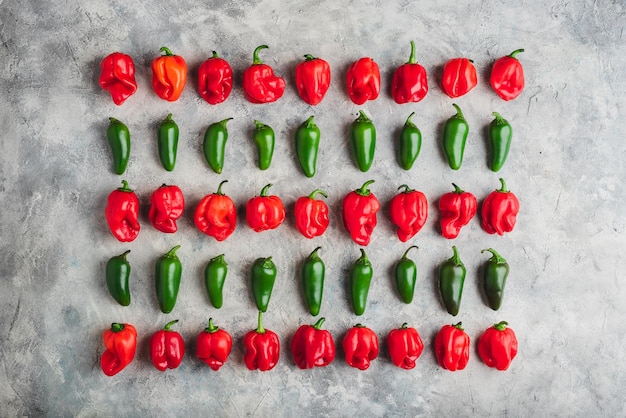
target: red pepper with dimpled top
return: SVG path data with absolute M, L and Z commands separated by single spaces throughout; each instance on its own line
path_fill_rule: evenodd
M 232 199 L 221 191 L 222 185 L 228 181 L 224 180 L 220 184 L 217 191 L 204 197 L 197 206 L 194 217 L 194 222 L 197 228 L 204 233 L 214 238 L 218 241 L 222 241 L 229 237 L 234 231 L 236 227 L 237 219 L 236 207 Z
M 295 75 L 296 86 L 299 95 L 304 102 L 311 105 L 317 105 L 322 101 L 329 88 L 331 79 L 330 67 L 327 61 L 320 58 L 314 57 L 309 54 L 304 55 L 305 61 L 301 62 L 296 66 Z
M 375 100 L 379 96 L 380 90 L 380 72 L 378 64 L 372 58 L 364 57 L 352 63 L 347 72 L 346 77 L 346 81 L 348 94 L 353 103 L 360 105 L 364 104 L 367 100 Z
M 416 61 L 415 54 L 415 43 L 411 40 L 411 52 L 409 61 L 397 68 L 394 73 L 392 81 L 392 88 L 391 93 L 393 98 L 396 103 L 401 104 L 412 102 L 418 102 L 422 100 L 428 92 L 428 83 L 426 69 Z
M 424 345 L 420 336 L 416 329 L 412 327 L 408 327 L 406 322 L 401 327 L 391 330 L 387 337 L 387 343 L 391 359 L 394 365 L 401 368 L 409 370 L 414 368 L 417 360 L 420 356 L 424 348 Z
M 481 217 L 481 226 L 487 233 L 492 234 L 496 233 L 501 236 L 505 233 L 512 231 L 516 223 L 516 218 L 520 208 L 520 203 L 516 196 L 507 189 L 504 179 L 500 178 L 501 188 L 491 192 L 482 204 Z
M 111 192 L 108 197 L 107 204 L 105 208 L 105 217 L 111 233 L 121 242 L 128 242 L 132 241 L 138 236 L 140 229 L 140 225 L 138 221 L 139 209 L 139 201 L 137 195 L 130 189 L 126 180 L 122 180 L 123 186 Z
M 468 224 L 471 219 L 475 216 L 477 209 L 477 202 L 476 198 L 472 193 L 466 192 L 459 188 L 456 184 L 452 183 L 455 189 L 454 191 L 442 195 L 439 202 L 440 216 L 441 216 L 440 223 L 441 231 L 443 236 L 448 239 L 455 239 L 459 234 L 462 227 Z
M 227 61 L 219 57 L 216 51 L 212 51 L 212 56 L 203 62 L 198 69 L 198 91 L 201 97 L 208 103 L 214 105 L 224 102 L 231 93 L 233 84 L 233 73 L 232 68 Z
M 324 197 L 327 197 L 326 193 L 319 189 L 315 189 L 311 194 L 298 198 L 294 207 L 294 214 L 296 227 L 301 234 L 307 238 L 311 239 L 316 236 L 320 236 L 325 232 L 329 225 L 329 219 L 328 217 L 329 209 L 326 203 L 322 200 L 314 199 L 318 194 Z
M 515 55 L 524 51 L 524 49 L 519 49 L 506 56 L 502 57 L 495 61 L 492 67 L 490 78 L 490 85 L 499 97 L 506 101 L 512 100 L 519 96 L 523 90 L 525 83 L 523 67 Z
M 273 185 L 271 184 L 264 186 L 259 196 L 249 199 L 246 206 L 246 219 L 249 226 L 256 232 L 261 232 L 267 230 L 274 229 L 281 225 L 285 219 L 285 209 L 281 199 L 275 195 L 268 195 L 268 189 Z
M 245 348 L 244 361 L 248 370 L 254 370 L 267 371 L 272 369 L 278 364 L 280 353 L 280 343 L 278 335 L 272 331 L 263 327 L 262 322 L 262 311 L 258 312 L 258 325 L 257 329 L 247 332 L 244 337 L 244 344 Z
M 101 62 L 100 67 L 101 71 L 99 81 L 101 88 L 109 92 L 114 103 L 119 106 L 125 102 L 129 97 L 135 93 L 137 89 L 137 85 L 135 77 L 135 67 L 132 57 L 126 54 L 119 52 L 114 52 L 104 58 Z
M 164 184 L 153 192 L 150 199 L 151 204 L 148 216 L 151 223 L 157 230 L 167 233 L 173 233 L 177 231 L 177 220 L 182 216 L 184 209 L 184 197 L 180 187 L 173 185 L 166 185 Z
M 470 337 L 463 330 L 461 322 L 454 325 L 446 325 L 441 328 L 436 337 L 434 342 L 435 348 L 435 352 L 438 362 L 441 367 L 450 371 L 455 371 L 464 369 L 469 361 Z
M 369 190 L 368 186 L 374 182 L 374 180 L 369 180 L 362 185 L 362 187 L 351 192 L 346 195 L 343 200 L 343 222 L 346 229 L 350 234 L 353 241 L 360 245 L 366 246 L 370 243 L 371 236 L 377 224 L 377 214 L 381 206 L 379 201 L 375 195 Z
M 397 235 L 401 242 L 405 242 L 417 234 L 426 222 L 428 215 L 428 203 L 425 195 L 421 192 L 410 188 L 406 185 L 401 185 L 398 189 L 405 188 L 402 192 L 393 197 L 390 203 L 390 217 L 393 224 L 397 226 Z
M 180 366 L 185 352 L 185 347 L 183 338 L 178 332 L 171 330 L 171 327 L 179 321 L 175 320 L 167 323 L 164 328 L 154 333 L 150 339 L 150 354 L 152 363 L 158 370 L 163 371 L 167 369 L 174 369 Z
M 379 351 L 379 343 L 378 338 L 373 330 L 360 324 L 358 324 L 348 330 L 342 342 L 343 347 L 345 354 L 346 363 L 352 367 L 362 370 L 368 369 L 372 361 L 378 357 Z
M 502 321 L 487 329 L 480 337 L 478 344 L 478 353 L 480 357 L 487 366 L 502 371 L 507 370 L 518 351 L 518 342 L 514 331 L 508 327 L 507 321 Z
M 459 97 L 464 95 L 474 88 L 477 84 L 477 73 L 472 61 L 467 58 L 455 58 L 448 61 L 444 66 L 441 86 L 443 90 L 449 97 L 454 98 Z
M 314 325 L 302 325 L 296 332 L 293 337 L 291 349 L 294 360 L 297 366 L 301 369 L 311 369 L 315 367 L 323 367 L 328 365 L 334 360 L 336 353 L 335 345 L 331 333 L 327 330 L 322 330 L 321 327 L 326 318 L 321 317 Z
M 163 47 L 159 50 L 165 54 L 155 58 L 152 62 L 152 70 L 153 74 L 152 81 L 152 85 L 155 92 L 160 98 L 172 102 L 178 100 L 185 87 L 187 76 L 187 64 L 183 57 L 173 54 L 167 47 Z
M 100 362 L 101 368 L 105 375 L 112 376 L 118 373 L 133 361 L 136 352 L 137 336 L 137 331 L 133 325 L 126 323 L 113 323 L 110 328 L 104 331 L 102 337 L 103 342 L 106 348 L 101 357 Z
M 207 327 L 197 336 L 196 353 L 197 357 L 215 371 L 219 370 L 225 363 L 232 350 L 232 338 L 229 333 L 213 324 L 212 318 L 210 318 Z
M 244 95 L 247 100 L 252 103 L 258 104 L 274 102 L 281 98 L 285 89 L 285 83 L 284 79 L 276 75 L 272 67 L 262 63 L 258 56 L 260 50 L 270 48 L 266 45 L 260 45 L 254 50 L 253 57 L 253 64 L 246 69 L 243 74 L 242 85 L 244 91 Z

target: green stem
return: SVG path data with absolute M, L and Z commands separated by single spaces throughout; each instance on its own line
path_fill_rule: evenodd
M 216 51 L 212 51 L 212 58 L 218 58 L 218 53 Z
M 492 248 L 487 248 L 489 249 L 484 249 L 480 252 L 482 253 L 486 252 L 486 251 L 491 253 L 493 255 L 490 259 L 491 262 L 498 264 L 504 264 L 507 262 L 506 261 L 496 250 Z
M 215 326 L 213 322 L 212 318 L 209 318 L 208 325 L 206 329 L 205 328 L 205 332 L 210 333 L 214 333 L 218 331 L 219 329 L 219 327 Z
M 112 323 L 111 327 L 111 331 L 114 332 L 119 332 L 123 330 L 124 328 L 124 324 L 118 323 Z
M 463 264 L 459 256 L 458 251 L 456 246 L 455 246 L 452 247 L 453 252 L 453 256 L 449 259 L 456 265 L 461 265 Z
M 411 246 L 407 249 L 402 257 L 403 259 L 407 258 L 407 256 L 410 250 L 414 248 L 417 249 L 419 249 L 419 247 L 415 245 L 414 245 L 412 246 Z
M 463 331 L 462 324 L 462 322 L 460 322 L 456 324 L 453 324 L 454 327 L 462 331 Z
M 263 312 L 259 311 L 258 316 L 258 324 L 256 332 L 260 334 L 265 334 L 265 329 L 263 328 L 262 321 L 262 313 Z
M 405 324 L 404 322 L 400 328 L 401 329 L 403 330 L 408 328 L 408 323 L 405 322 Z
M 452 183 L 452 184 L 455 189 L 454 193 L 460 194 L 464 192 L 464 190 L 463 190 L 458 186 L 454 183 Z
M 371 193 L 369 189 L 368 188 L 369 185 L 375 182 L 375 180 L 371 180 L 367 181 L 358 189 L 354 191 L 361 196 L 369 196 Z
M 324 323 L 325 319 L 326 318 L 322 317 L 313 325 L 313 329 L 314 328 L 317 330 L 321 329 L 322 324 Z
M 507 327 L 508 323 L 506 321 L 502 321 L 494 325 L 494 328 L 500 331 L 504 331 Z
M 313 250 L 312 253 L 306 258 L 315 259 L 315 260 L 319 259 L 319 257 L 317 253 L 321 248 L 321 246 L 319 246 Z
M 165 56 L 171 56 L 175 55 L 170 51 L 170 49 L 166 47 L 161 47 L 160 50 L 160 52 L 165 52 Z
M 267 193 L 268 189 L 273 185 L 270 183 L 263 187 L 263 189 L 261 191 L 260 196 L 263 197 L 267 196 Z
M 253 55 L 253 64 L 262 64 L 262 62 L 259 58 L 258 55 L 260 50 L 270 48 L 266 45 L 260 45 L 254 50 Z
M 304 57 L 306 61 L 316 60 L 315 59 L 317 58 L 315 57 L 310 54 L 305 54 Z
M 415 52 L 415 45 L 414 41 L 410 41 L 411 47 L 411 52 L 409 60 L 407 63 L 408 64 L 414 64 L 416 63 Z
M 129 192 L 133 191 L 129 188 L 129 185 L 127 181 L 126 180 L 122 180 L 122 187 L 117 189 L 120 191 Z
M 499 192 L 506 193 L 509 193 L 509 191 L 506 186 L 505 180 L 503 178 L 499 178 L 499 179 L 501 183 L 501 188 L 496 190 Z
M 453 103 L 452 105 L 453 105 L 457 112 L 456 116 L 454 117 L 462 120 L 465 120 L 463 113 L 461 109 L 457 104 Z
M 315 189 L 309 194 L 308 198 L 313 199 L 315 198 L 317 194 L 319 194 L 326 198 L 329 196 L 325 193 L 325 192 L 320 189 Z
M 224 195 L 224 194 L 221 190 L 223 184 L 229 181 L 227 180 L 223 180 L 219 185 L 217 190 L 216 193 L 218 195 Z
M 167 258 L 172 258 L 176 257 L 176 251 L 182 246 L 180 245 L 176 245 L 168 252 L 163 256 Z
M 524 52 L 524 49 L 518 49 L 514 51 L 510 54 L 509 53 L 509 57 L 514 58 L 516 58 L 516 55 L 519 53 Z
M 415 125 L 411 120 L 411 119 L 415 114 L 415 112 L 412 112 L 408 117 L 405 123 L 405 126 L 411 127 L 415 127 Z
M 408 185 L 404 184 L 400 186 L 399 186 L 397 190 L 404 188 L 403 194 L 404 193 L 408 193 L 414 191 L 414 189 L 411 189 Z
M 179 322 L 179 319 L 168 322 L 164 327 L 163 330 L 168 331 L 170 331 L 171 327 L 175 324 Z
M 357 119 L 357 122 L 371 122 L 370 118 L 365 114 L 363 110 L 359 110 L 359 115 Z

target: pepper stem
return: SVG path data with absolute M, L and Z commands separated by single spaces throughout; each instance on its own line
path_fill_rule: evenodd
M 270 183 L 263 187 L 263 189 L 261 191 L 260 196 L 263 197 L 267 196 L 267 193 L 268 189 L 273 185 Z
M 498 124 L 502 124 L 504 122 L 504 118 L 497 112 L 492 112 L 492 114 L 495 118 L 495 119 Z
M 412 112 L 408 117 L 406 121 L 405 122 L 405 126 L 414 127 L 415 127 L 415 125 L 411 120 L 411 119 L 415 114 L 415 112 Z
M 119 191 L 129 192 L 133 191 L 129 188 L 129 185 L 127 181 L 126 180 L 122 180 L 122 187 L 118 188 Z
M 123 259 L 124 260 L 126 260 L 126 256 L 132 251 L 130 250 L 128 250 L 118 256 L 119 257 Z
M 500 331 L 504 331 L 507 327 L 508 323 L 506 321 L 502 321 L 494 325 L 494 328 Z
M 357 119 L 357 122 L 365 123 L 367 122 L 371 122 L 371 119 L 369 118 L 368 117 L 363 110 L 359 110 L 359 115 Z
M 452 246 L 453 254 L 453 256 L 448 260 L 454 263 L 456 265 L 463 265 L 463 263 L 461 260 L 456 246 Z
M 265 334 L 266 331 L 265 330 L 262 324 L 262 313 L 263 312 L 259 311 L 258 316 L 258 324 L 256 332 L 260 334 Z
M 369 259 L 366 254 L 365 250 L 362 248 L 360 248 L 361 256 L 357 261 L 358 262 L 365 264 L 369 264 Z
M 416 63 L 415 52 L 415 45 L 414 41 L 410 41 L 411 47 L 411 52 L 409 60 L 407 63 L 408 64 L 414 64 Z
M 169 113 L 166 118 L 163 122 L 164 123 L 171 122 L 172 120 L 172 113 Z
M 268 125 L 264 124 L 261 122 L 257 120 L 254 120 L 255 126 L 256 124 L 256 129 L 259 130 L 263 129 L 268 127 Z
M 461 109 L 457 104 L 453 103 L 452 105 L 453 105 L 457 112 L 457 114 L 453 117 L 458 118 L 464 120 L 465 120 L 463 113 Z
M 404 184 L 400 186 L 399 186 L 397 190 L 404 188 L 403 194 L 404 193 L 408 193 L 414 191 L 414 189 L 411 189 L 408 185 Z
M 506 193 L 509 193 L 509 191 L 506 186 L 505 180 L 503 178 L 499 178 L 499 179 L 501 183 L 501 188 L 496 190 L 499 192 Z
M 320 330 L 323 323 L 324 323 L 325 319 L 325 317 L 321 317 L 313 326 L 316 330 Z
M 166 47 L 161 47 L 159 51 L 161 52 L 165 52 L 165 56 L 171 56 L 175 55 L 170 51 L 170 49 Z
M 176 251 L 182 246 L 180 245 L 176 245 L 169 251 L 163 256 L 166 257 L 176 257 Z
M 317 253 L 321 248 L 321 246 L 319 246 L 313 250 L 307 258 L 318 259 L 319 259 L 319 257 Z
M 494 249 L 492 248 L 487 248 L 489 249 L 484 249 L 480 252 L 482 253 L 486 252 L 486 251 L 491 253 L 493 255 L 492 256 L 489 261 L 498 264 L 503 264 L 507 263 L 505 259 Z
M 371 179 L 373 180 L 366 181 L 359 189 L 355 190 L 356 193 L 362 196 L 369 196 L 371 193 L 369 189 L 368 188 L 369 185 L 375 182 L 375 180 Z
M 120 323 L 112 323 L 111 326 L 111 331 L 114 332 L 118 332 L 122 331 L 125 327 L 124 324 Z
M 403 330 L 408 328 L 408 323 L 406 322 L 404 322 L 400 328 L 401 329 Z
M 217 190 L 216 193 L 218 195 L 224 195 L 224 194 L 221 190 L 223 184 L 229 181 L 227 180 L 223 180 L 219 185 Z
M 205 328 L 205 332 L 210 333 L 214 333 L 218 331 L 219 329 L 219 327 L 215 326 L 212 318 L 209 318 L 208 325 L 206 329 Z
M 228 118 L 224 119 L 217 123 L 220 125 L 224 128 L 226 127 L 227 122 L 233 119 L 231 116 L 230 118 Z
M 451 325 L 458 329 L 462 331 L 463 330 L 462 326 L 462 322 L 460 322 L 456 324 Z
M 218 53 L 216 51 L 212 51 L 212 58 L 218 58 Z
M 210 262 L 214 262 L 225 263 L 224 254 L 221 254 L 211 259 L 210 258 Z
M 512 58 L 516 58 L 516 55 L 519 53 L 524 52 L 524 49 L 518 49 L 514 51 L 511 54 L 507 55 Z
M 270 48 L 266 45 L 260 45 L 254 50 L 253 55 L 253 64 L 262 64 L 262 62 L 259 58 L 258 55 L 260 50 Z
M 304 57 L 306 61 L 316 60 L 315 59 L 317 58 L 315 57 L 310 54 L 305 54 Z
M 319 194 L 326 198 L 329 196 L 326 193 L 320 189 L 314 189 L 308 196 L 308 198 L 313 199 L 315 198 L 317 194 Z
M 402 257 L 403 259 L 407 258 L 407 256 L 411 249 L 416 248 L 414 249 L 419 249 L 419 247 L 415 245 L 411 246 L 410 246 L 405 252 Z
M 455 188 L 454 193 L 460 194 L 464 192 L 464 190 L 462 189 L 454 183 L 452 183 L 452 186 Z
M 314 128 L 316 126 L 313 121 L 314 117 L 314 115 L 311 115 L 303 124 L 304 127 L 308 129 Z
M 168 322 L 164 327 L 163 330 L 168 331 L 170 331 L 170 328 L 175 324 L 179 322 L 179 319 Z

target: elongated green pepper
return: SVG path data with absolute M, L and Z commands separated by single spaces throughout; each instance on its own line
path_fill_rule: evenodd
M 360 249 L 361 253 L 361 257 L 354 262 L 350 270 L 350 283 L 352 304 L 354 313 L 359 316 L 363 314 L 365 310 L 369 291 L 372 277 L 373 277 L 373 269 L 370 261 L 365 253 L 364 249 Z
M 160 257 L 157 261 L 155 271 L 155 285 L 157 298 L 160 309 L 164 313 L 169 313 L 173 310 L 176 303 L 179 290 L 182 272 L 182 265 L 176 253 L 181 245 L 176 245 L 167 253 Z
M 496 311 L 500 308 L 503 298 L 503 293 L 510 268 L 506 260 L 497 252 L 492 247 L 481 251 L 480 253 L 489 252 L 493 255 L 485 264 L 483 270 L 483 289 L 490 308 Z
M 417 246 L 410 246 L 405 252 L 401 259 L 396 263 L 394 271 L 397 288 L 399 294 L 403 302 L 407 304 L 412 302 L 414 295 L 417 273 L 417 267 L 414 261 L 408 258 L 407 256 L 410 250 L 414 248 L 417 249 Z
M 224 254 L 220 254 L 209 261 L 206 266 L 204 271 L 205 285 L 210 302 L 216 308 L 221 308 L 223 304 L 223 288 L 226 277 L 227 276 L 228 266 L 224 258 Z
M 418 156 L 421 148 L 422 137 L 420 129 L 410 120 L 416 112 L 412 112 L 408 117 L 401 131 L 399 141 L 398 155 L 400 166 L 405 170 L 410 170 Z
M 179 129 L 177 124 L 172 118 L 171 112 L 161 123 L 158 128 L 157 143 L 158 152 L 160 160 L 166 171 L 173 171 L 176 162 L 179 133 Z
M 127 255 L 131 252 L 128 249 L 125 253 L 112 257 L 107 261 L 105 270 L 106 284 L 111 295 L 121 306 L 127 306 L 131 303 L 131 298 L 129 286 L 129 279 L 131 270 L 131 266 L 127 259 Z
M 356 164 L 360 171 L 367 172 L 373 163 L 376 145 L 376 129 L 373 123 L 361 109 L 358 118 L 350 125 L 350 140 L 352 151 Z
M 257 120 L 254 120 L 256 127 L 253 138 L 255 144 L 257 149 L 258 161 L 258 166 L 260 170 L 264 170 L 268 169 L 271 163 L 275 144 L 275 134 L 273 129 L 269 126 L 262 123 Z
M 215 173 L 220 174 L 222 171 L 224 165 L 225 153 L 225 148 L 228 137 L 227 122 L 234 118 L 228 118 L 221 121 L 209 125 L 205 132 L 203 144 L 203 150 L 205 158 L 211 168 Z
M 453 256 L 442 264 L 439 269 L 439 289 L 442 300 L 447 310 L 451 315 L 456 316 L 459 312 L 463 289 L 464 282 L 466 274 L 466 269 L 459 256 L 456 246 L 453 246 Z
M 443 149 L 450 167 L 454 170 L 458 170 L 461 166 L 463 158 L 465 146 L 469 131 L 469 125 L 465 119 L 460 107 L 456 104 L 452 104 L 458 112 L 445 122 L 443 132 Z
M 321 247 L 317 247 L 304 261 L 301 272 L 303 291 L 306 304 L 311 315 L 315 316 L 319 314 L 322 300 L 325 275 L 325 264 L 318 254 Z
M 110 122 L 106 132 L 109 145 L 112 152 L 114 172 L 119 175 L 123 174 L 126 170 L 129 159 L 131 146 L 130 135 L 128 127 L 120 121 L 110 116 L 109 120 Z
M 310 178 L 314 176 L 316 172 L 316 166 L 320 140 L 320 131 L 318 127 L 313 121 L 314 116 L 310 116 L 304 123 L 299 126 L 295 134 L 296 154 L 300 165 L 305 175 Z
M 502 117 L 499 113 L 493 111 L 494 120 L 490 123 L 488 132 L 491 151 L 490 169 L 495 172 L 499 171 L 503 166 L 507 159 L 512 141 L 512 128 L 508 121 Z
M 251 275 L 252 292 L 258 310 L 262 312 L 266 312 L 268 307 L 277 274 L 277 269 L 271 257 L 266 258 L 257 258 L 253 264 Z

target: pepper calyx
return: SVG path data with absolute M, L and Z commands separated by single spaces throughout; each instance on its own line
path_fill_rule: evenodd
M 159 51 L 164 53 L 166 54 L 162 56 L 174 56 L 170 49 L 164 46 L 165 47 L 161 47 Z
M 494 325 L 494 328 L 499 331 L 503 331 L 507 328 L 508 324 L 508 322 L 504 321 L 502 321 Z
M 366 181 L 361 187 L 361 188 L 355 190 L 355 194 L 356 193 L 361 196 L 368 196 L 372 193 L 371 192 L 368 187 L 371 184 L 375 182 L 375 180 L 371 179 L 373 180 Z
M 169 322 L 164 326 L 163 330 L 166 331 L 171 331 L 171 327 L 175 324 L 179 322 L 179 320 L 177 319 Z
M 254 50 L 253 55 L 253 64 L 262 64 L 262 62 L 258 56 L 259 52 L 263 49 L 267 49 L 270 48 L 266 45 L 260 45 Z
M 324 324 L 325 318 L 326 317 L 321 317 L 313 326 L 314 329 L 319 330 L 321 329 L 323 322 Z

